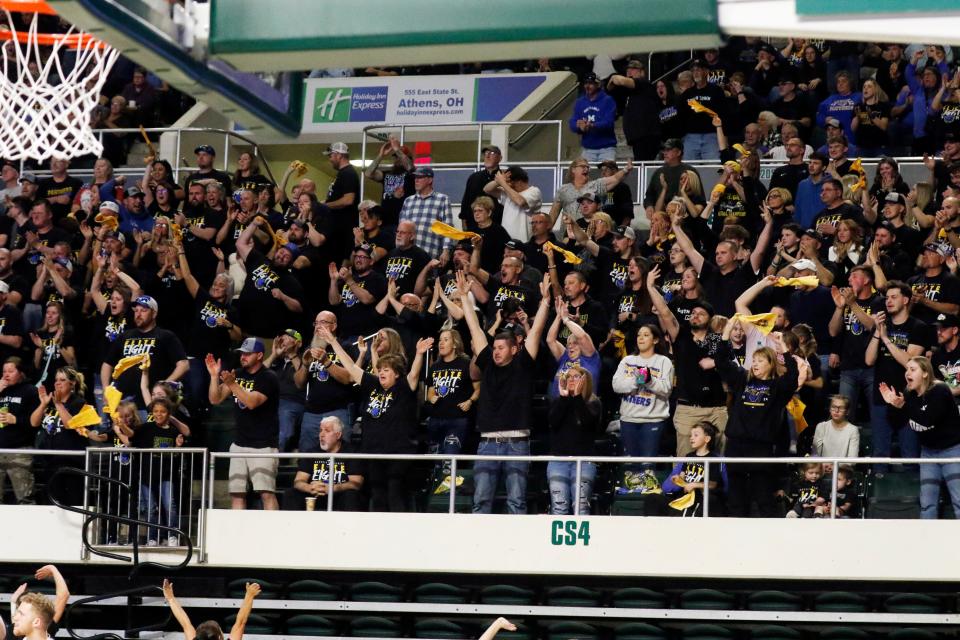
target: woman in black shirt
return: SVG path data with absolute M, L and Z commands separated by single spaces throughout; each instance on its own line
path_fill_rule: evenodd
M 945 383 L 937 381 L 931 362 L 926 357 L 916 356 L 908 361 L 905 373 L 906 384 L 905 393 L 901 394 L 885 383 L 880 383 L 880 392 L 885 402 L 895 407 L 905 409 L 909 428 L 919 433 L 921 458 L 960 458 L 960 412 L 949 387 Z M 920 491 L 921 519 L 937 519 L 941 483 L 946 482 L 955 514 L 960 512 L 960 463 L 941 464 L 920 464 Z
M 433 339 L 422 339 L 417 342 L 415 359 L 408 374 L 403 359 L 389 354 L 378 359 L 376 376 L 358 367 L 325 325 L 317 328 L 317 334 L 330 345 L 355 384 L 359 385 L 363 400 L 361 452 L 375 454 L 396 453 L 411 454 L 416 452 L 417 408 L 416 391 L 424 355 L 433 346 Z M 375 460 L 369 462 L 367 484 L 371 493 L 371 507 L 373 511 L 403 512 L 408 510 L 409 497 L 406 490 L 406 476 L 411 464 L 410 460 Z
M 77 363 L 76 353 L 74 349 L 73 330 L 66 325 L 63 313 L 63 305 L 58 302 L 49 302 L 46 307 L 43 325 L 34 333 L 30 333 L 31 340 L 35 347 L 33 361 L 35 369 L 40 373 L 43 382 L 49 373 L 67 366 L 75 367 Z
M 31 426 L 42 428 L 43 448 L 54 450 L 84 450 L 89 443 L 86 429 L 69 429 L 66 424 L 85 406 L 83 400 L 86 389 L 83 375 L 70 367 L 64 367 L 56 371 L 53 393 L 48 393 L 43 384 L 38 387 L 40 403 L 30 416 Z M 75 505 L 83 503 L 83 479 L 78 476 L 69 476 L 60 481 L 57 486 L 62 489 L 54 494 L 68 504 Z M 47 460 L 45 482 L 49 485 L 50 478 L 62 466 L 77 466 L 79 459 L 59 456 Z
M 593 381 L 589 371 L 578 365 L 573 365 L 561 376 L 559 382 L 559 397 L 551 401 L 548 418 L 551 432 L 550 455 L 561 456 L 594 456 L 594 439 L 599 430 L 602 412 L 601 403 L 593 391 Z M 577 464 L 573 462 L 552 461 L 547 464 L 547 475 L 550 491 L 550 513 L 554 515 L 564 515 L 574 512 L 572 507 L 577 479 Z M 579 490 L 579 515 L 590 514 L 590 501 L 597 468 L 595 463 L 583 461 L 580 465 Z
M 431 453 L 460 454 L 469 432 L 469 420 L 470 412 L 479 396 L 479 381 L 472 379 L 470 361 L 465 355 L 462 338 L 457 330 L 447 329 L 440 333 L 438 341 L 438 359 L 428 368 L 427 381 L 427 401 L 432 405 L 428 427 L 428 440 Z

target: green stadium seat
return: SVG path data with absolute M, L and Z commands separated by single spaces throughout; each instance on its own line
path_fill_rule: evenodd
M 461 625 L 446 619 L 428 619 L 417 621 L 414 625 L 414 630 L 413 637 L 418 638 L 427 638 L 445 640 L 465 640 L 470 634 L 466 633 Z
M 748 594 L 746 601 L 746 609 L 756 611 L 802 611 L 802 598 L 798 595 L 776 590 L 764 590 Z
M 668 634 L 662 629 L 653 625 L 645 623 L 627 623 L 622 625 L 617 626 L 614 631 L 614 640 L 665 640 Z
M 336 626 L 333 622 L 326 618 L 321 616 L 309 614 L 294 615 L 288 619 L 286 625 L 288 634 L 296 636 L 336 636 Z
M 535 594 L 533 590 L 506 584 L 487 586 L 480 591 L 479 600 L 482 604 L 503 605 L 520 605 L 520 606 L 533 604 Z
M 349 625 L 350 635 L 354 637 L 368 637 L 391 638 L 401 637 L 401 628 L 399 623 L 393 620 L 386 618 L 374 616 L 364 616 L 350 621 Z
M 827 592 L 821 593 L 815 596 L 813 606 L 813 611 L 824 612 L 834 612 L 843 613 L 866 612 L 868 608 L 867 600 L 864 596 L 850 592 L 837 591 L 835 592 Z
M 668 607 L 667 596 L 660 592 L 640 587 L 633 587 L 617 590 L 612 595 L 612 606 L 619 608 L 633 608 L 660 609 Z
M 913 628 L 901 628 L 893 631 L 887 636 L 888 640 L 936 640 L 940 637 L 935 633 L 925 629 Z
M 416 587 L 413 593 L 413 601 L 421 603 L 454 604 L 463 604 L 467 602 L 469 594 L 467 589 L 444 583 L 428 583 Z
M 595 607 L 599 605 L 600 599 L 600 594 L 595 591 L 581 587 L 575 586 L 562 586 L 553 588 L 547 590 L 545 597 L 545 603 L 549 606 Z
M 941 613 L 943 610 L 943 603 L 937 598 L 928 594 L 906 593 L 901 593 L 892 595 L 886 599 L 883 606 L 884 610 L 890 613 L 931 614 Z
M 550 624 L 547 628 L 546 640 L 599 640 L 600 636 L 599 630 L 595 627 L 585 623 L 573 621 L 562 621 Z
M 289 584 L 286 589 L 287 599 L 296 600 L 331 601 L 338 600 L 340 596 L 340 588 L 325 582 L 314 580 L 299 580 Z
M 685 628 L 681 631 L 683 640 L 726 640 L 731 639 L 735 636 L 732 631 L 724 627 L 710 624 L 697 624 Z
M 349 587 L 348 592 L 348 599 L 352 601 L 365 602 L 401 602 L 403 598 L 403 589 L 400 587 L 379 582 L 372 582 L 360 582 Z
M 872 477 L 868 487 L 868 507 L 865 515 L 871 519 L 919 519 L 919 478 L 917 472 L 903 472 L 901 473 L 886 473 L 883 478 Z
M 263 615 L 250 613 L 245 629 L 245 634 L 254 635 L 271 635 L 275 633 L 276 629 L 276 625 L 273 619 Z M 233 626 L 236 621 L 236 613 L 225 619 L 222 626 L 225 636 Z
M 52 581 L 44 580 L 37 580 L 32 574 L 18 578 L 11 583 L 13 590 L 21 584 L 26 583 L 28 592 L 40 593 L 46 595 L 55 595 L 56 591 L 55 585 Z
M 711 589 L 695 589 L 684 592 L 680 597 L 681 608 L 685 609 L 706 610 L 726 610 L 735 608 L 735 597 L 731 594 Z
M 281 591 L 281 586 L 275 583 L 269 582 L 260 578 L 241 578 L 229 581 L 226 588 L 227 596 L 230 598 L 240 599 L 244 597 L 246 592 L 246 584 L 255 582 L 259 584 L 261 588 L 260 599 L 274 599 L 278 598 Z
M 767 625 L 752 630 L 750 636 L 751 640 L 800 640 L 802 636 L 798 630 L 787 627 Z
M 876 637 L 861 629 L 841 626 L 842 627 L 835 627 L 831 629 L 823 631 L 819 636 L 820 640 L 870 640 Z

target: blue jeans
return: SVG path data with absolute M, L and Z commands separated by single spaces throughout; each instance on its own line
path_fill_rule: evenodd
M 168 479 L 140 485 L 140 502 L 139 509 L 140 519 L 152 524 L 158 524 L 170 527 L 178 527 L 178 517 L 177 506 L 173 498 L 174 488 L 174 482 Z M 160 540 L 160 529 L 152 527 L 148 531 L 148 540 Z M 168 536 L 177 535 L 173 532 L 165 532 Z M 163 515 L 161 520 L 161 508 Z
M 278 409 L 279 431 L 279 450 L 282 452 L 289 452 L 296 429 L 297 425 L 304 414 L 304 407 L 303 403 L 287 399 L 280 399 Z
M 184 380 L 185 386 L 185 395 L 189 406 L 199 408 L 203 408 L 209 405 L 208 395 L 209 381 L 209 375 L 203 358 L 197 357 L 188 357 L 189 368 Z
M 719 160 L 720 154 L 716 133 L 687 133 L 683 139 L 685 160 Z
M 349 411 L 345 408 L 323 413 L 318 413 L 306 412 L 302 413 L 301 432 L 298 447 L 301 452 L 308 451 L 319 451 L 319 438 L 320 424 L 323 419 L 331 416 L 339 418 L 343 424 L 343 441 L 349 442 L 352 431 L 352 424 L 349 418 Z
M 453 454 L 460 454 L 469 433 L 469 418 L 437 418 L 431 417 L 428 422 L 427 430 L 428 434 L 429 449 L 430 453 Z
M 847 417 L 852 422 L 856 420 L 860 394 L 864 393 L 868 399 L 873 392 L 874 380 L 874 373 L 873 368 L 856 369 L 842 370 L 840 373 L 839 394 L 846 397 L 849 403 Z
M 547 475 L 550 492 L 550 514 L 555 515 L 564 515 L 572 513 L 571 505 L 575 491 L 577 468 L 576 462 L 564 462 L 554 461 L 547 464 Z M 588 515 L 590 511 L 590 499 L 592 495 L 592 489 L 597 471 L 596 463 L 582 462 L 581 467 L 579 498 L 579 515 Z
M 608 148 L 594 149 L 581 148 L 581 156 L 592 164 L 601 162 L 607 160 L 616 160 L 616 147 L 606 147 Z
M 920 464 L 920 478 L 921 482 L 920 493 L 921 519 L 937 519 L 941 482 L 946 482 L 955 515 L 960 519 L 960 463 L 948 464 Z M 960 458 L 960 444 L 944 449 L 931 449 L 923 446 L 919 457 L 926 458 Z
M 477 461 L 474 465 L 474 478 L 475 490 L 473 504 L 473 513 L 491 513 L 494 499 L 501 472 L 504 474 L 507 497 L 507 509 L 510 514 L 526 514 L 526 490 L 529 461 L 497 461 Z M 529 441 L 524 439 L 511 442 L 482 439 L 478 447 L 478 456 L 528 456 L 530 450 Z
M 663 430 L 669 425 L 667 420 L 653 422 L 637 423 L 621 420 L 620 425 L 621 440 L 627 456 L 646 457 L 658 457 Z M 639 469 L 651 469 L 655 466 L 651 463 L 645 463 L 638 465 L 629 465 L 629 469 L 635 471 Z
M 890 411 L 890 407 L 885 403 L 875 404 L 871 404 L 871 420 L 873 447 L 872 457 L 887 457 L 891 456 L 893 438 L 896 433 L 900 446 L 901 457 L 912 458 L 919 457 L 920 452 L 917 434 L 909 428 L 906 422 L 905 414 L 900 411 Z M 884 464 L 876 464 L 873 468 L 875 472 L 886 472 L 888 466 Z

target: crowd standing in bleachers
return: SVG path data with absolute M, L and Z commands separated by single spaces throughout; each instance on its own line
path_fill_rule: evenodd
M 755 39 L 734 38 L 723 50 L 707 50 L 676 77 L 651 82 L 644 62 L 632 59 L 593 61 L 569 125 L 583 145 L 548 211 L 523 166 L 501 166 L 502 151 L 490 145 L 460 193 L 438 193 L 432 167 L 413 164 L 409 148 L 388 139 L 365 176 L 384 185 L 382 201 L 363 200 L 348 144 L 332 143 L 324 153 L 335 176 L 325 196 L 306 178 L 287 190 L 296 162 L 276 185 L 261 173 L 255 155 L 241 154 L 234 175 L 214 169 L 215 148 L 197 146 L 195 170 L 177 185 L 168 162 L 150 156 L 139 185 L 113 176 L 113 165 L 126 159 L 122 149 L 98 159 L 89 184 L 71 176 L 69 161 L 53 160 L 43 180 L 5 163 L 6 211 L 0 219 L 0 341 L 0 448 L 80 449 L 102 445 L 202 446 L 211 405 L 234 404 L 233 450 L 267 456 L 231 460 L 228 483 L 233 508 L 245 508 L 251 488 L 265 509 L 312 507 L 332 475 L 336 509 L 411 509 L 416 465 L 397 460 L 329 464 L 318 452 L 403 453 L 434 451 L 510 457 L 539 453 L 594 456 L 608 426 L 621 451 L 636 456 L 746 457 L 860 455 L 936 458 L 960 456 L 958 320 L 960 293 L 955 248 L 960 246 L 960 130 L 955 125 L 959 79 L 942 48 L 871 45 L 791 39 L 782 51 Z M 730 515 L 780 515 L 776 499 L 786 471 L 775 466 L 732 464 L 710 476 L 710 487 Z M 473 511 L 494 511 L 502 478 L 510 513 L 526 513 L 531 464 L 507 459 L 472 464 Z M 550 512 L 570 513 L 579 480 L 580 513 L 589 512 L 598 465 L 556 462 L 546 468 Z M 160 99 L 139 68 L 104 118 L 104 128 L 138 121 Z M 960 514 L 960 474 L 952 464 L 920 466 L 922 516 L 937 518 L 941 481 Z M 633 224 L 633 196 L 624 181 L 633 163 L 617 163 L 617 117 L 635 160 L 662 159 L 640 199 L 647 224 Z M 667 495 L 686 497 L 672 512 L 702 514 L 703 464 L 681 463 L 663 480 Z M 810 464 L 799 471 L 791 513 L 799 517 L 823 515 L 833 487 Z M 103 410 L 105 390 L 114 385 L 126 401 L 123 420 L 77 429 L 69 423 L 89 403 Z M 3 455 L 0 468 L 22 504 L 35 500 L 31 455 Z M 909 185 L 890 156 L 869 176 L 857 158 L 907 152 L 921 153 L 930 178 Z M 613 483 L 622 495 L 660 491 L 654 464 L 628 465 Z M 139 501 L 153 524 L 176 524 L 168 487 L 146 486 Z M 291 486 L 278 486 L 276 451 L 305 452 Z M 692 158 L 722 164 L 720 181 L 709 194 Z M 434 479 L 439 489 L 463 481 L 438 464 Z M 760 177 L 760 158 L 780 159 L 768 186 Z M 917 471 L 877 465 L 858 469 L 874 476 Z M 851 494 L 852 469 L 843 468 L 837 488 Z M 462 232 L 455 228 L 451 200 L 460 197 Z M 145 354 L 149 359 L 127 369 L 125 359 Z M 851 516 L 855 507 L 839 500 L 840 516 Z

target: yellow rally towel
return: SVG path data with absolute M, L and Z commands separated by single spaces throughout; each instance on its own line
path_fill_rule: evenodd
M 574 265 L 582 263 L 582 259 L 571 251 L 562 248 L 549 241 L 543 246 L 549 246 L 554 251 L 562 255 L 565 263 Z
M 282 243 L 275 232 L 270 224 L 264 216 L 264 222 L 261 228 L 265 231 L 270 238 L 273 243 L 274 250 L 280 247 Z
M 851 191 L 854 192 L 858 191 L 858 190 L 866 188 L 867 185 L 866 176 L 863 172 L 862 174 L 861 172 L 859 181 L 851 187 Z
M 802 287 L 819 285 L 819 278 L 815 275 L 808 275 L 810 276 L 795 277 L 791 278 L 779 277 L 774 284 L 775 287 L 788 287 L 793 286 Z
M 862 161 L 859 157 L 851 163 L 850 170 L 851 172 L 855 172 L 861 175 L 865 175 L 865 171 L 862 166 Z
M 751 151 L 746 148 L 738 143 L 733 145 L 733 148 L 737 151 L 743 156 L 746 157 L 751 155 Z
M 625 334 L 621 331 L 615 329 L 612 333 L 612 346 L 618 358 L 623 358 L 627 355 L 625 343 Z
M 145 361 L 149 362 L 149 354 L 142 354 L 126 357 L 117 362 L 112 374 L 112 378 L 115 380 L 124 372 L 128 369 L 144 362 Z
M 87 427 L 101 424 L 101 418 L 93 405 L 84 405 L 81 410 L 68 421 L 66 427 L 72 429 L 80 430 Z
M 752 325 L 765 335 L 768 335 L 774 327 L 777 315 L 776 313 L 771 312 L 767 313 L 748 315 L 736 314 L 730 319 L 731 321 L 738 320 Z
M 713 188 L 711 194 L 711 198 L 715 196 L 720 197 L 726 190 L 726 185 L 722 183 L 717 183 Z
M 112 383 L 104 391 L 104 409 L 107 414 L 112 416 L 116 414 L 117 408 L 122 398 L 122 394 Z
M 179 224 L 171 223 L 170 228 L 174 239 L 178 242 L 182 241 L 183 237 L 183 231 Z
M 809 426 L 803 416 L 806 406 L 797 396 L 793 396 L 789 402 L 786 408 L 789 414 L 793 417 L 795 425 L 796 431 L 799 434 Z
M 689 99 L 687 102 L 688 106 L 694 111 L 698 113 L 704 113 L 713 117 L 717 117 L 718 114 L 714 111 L 708 108 L 703 105 L 698 101 L 694 99 Z
M 98 213 L 94 219 L 95 222 L 100 224 L 104 227 L 110 230 L 117 230 L 119 223 L 117 217 L 110 215 L 106 215 L 102 213 Z
M 471 239 L 475 237 L 479 237 L 479 234 L 467 231 L 462 231 L 450 225 L 448 225 L 436 219 L 431 225 L 430 229 L 432 233 L 457 241 Z
M 689 492 L 683 496 L 674 500 L 669 503 L 670 507 L 677 510 L 683 510 L 693 505 L 695 501 L 695 496 L 694 492 Z

